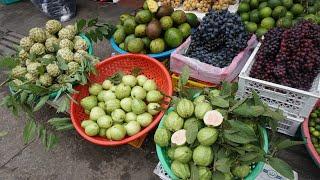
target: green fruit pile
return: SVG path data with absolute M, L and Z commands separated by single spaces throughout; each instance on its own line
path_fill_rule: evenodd
M 128 14 L 124 14 L 120 16 L 120 23 L 117 27 L 117 29 L 113 35 L 114 40 L 119 47 L 124 50 L 133 53 L 141 53 L 145 54 L 150 53 L 160 53 L 166 50 L 172 49 L 178 47 L 191 33 L 191 28 L 199 25 L 199 23 L 196 15 L 179 10 L 174 11 L 173 7 L 167 6 L 161 6 L 153 13 L 145 3 L 143 10 L 139 10 L 134 16 Z
M 118 141 L 124 139 L 126 135 L 133 136 L 142 130 L 140 129 L 147 127 L 153 120 L 153 116 L 159 113 L 161 109 L 160 103 L 163 98 L 161 92 L 157 90 L 157 86 L 154 80 L 148 78 L 144 75 L 139 75 L 136 77 L 132 75 L 125 75 L 120 79 L 121 83 L 115 84 L 116 82 L 112 82 L 112 79 L 106 79 L 102 84 L 94 83 L 89 88 L 89 93 L 90 95 L 82 99 L 80 103 L 88 115 L 89 113 L 89 119 L 83 120 L 80 127 L 84 128 L 85 132 L 88 136 L 94 136 L 98 135 L 108 139 Z
M 12 69 L 11 74 L 13 81 L 12 86 L 19 86 L 22 84 L 34 84 L 48 88 L 59 89 L 60 84 L 76 82 L 84 71 L 84 64 L 92 63 L 93 64 L 99 62 L 99 60 L 88 54 L 87 50 L 89 45 L 87 43 L 83 38 L 79 36 L 77 30 L 74 25 L 68 25 L 64 28 L 58 20 L 50 20 L 46 23 L 45 28 L 40 28 L 36 27 L 29 30 L 29 36 L 23 37 L 20 41 L 20 50 L 18 55 L 19 63 L 16 67 Z
M 311 114 L 309 118 L 309 130 L 311 138 L 312 143 L 314 146 L 319 155 L 320 155 L 320 108 L 316 108 Z
M 305 19 L 310 20 L 316 23 L 320 23 L 320 1 L 314 0 L 310 0 L 302 4 L 300 0 L 243 0 L 239 5 L 238 12 L 241 17 L 243 22 L 245 22 L 247 31 L 254 33 L 259 37 L 263 36 L 268 30 L 274 27 L 290 28 L 294 24 L 301 19 Z

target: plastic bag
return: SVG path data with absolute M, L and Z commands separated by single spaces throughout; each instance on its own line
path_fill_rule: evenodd
M 32 3 L 44 13 L 51 18 L 59 20 L 62 22 L 70 20 L 71 18 L 75 16 L 76 12 L 76 0 L 31 0 Z
M 191 36 L 180 46 L 171 54 L 170 63 L 170 69 L 172 72 L 181 73 L 183 67 L 186 65 L 190 68 L 190 77 L 203 81 L 218 84 L 223 81 L 231 82 L 233 80 L 238 76 L 252 52 L 258 43 L 255 35 L 253 35 L 247 44 L 247 47 L 234 58 L 229 66 L 222 68 L 201 62 L 199 60 L 191 58 L 184 56 L 189 46 L 191 41 Z

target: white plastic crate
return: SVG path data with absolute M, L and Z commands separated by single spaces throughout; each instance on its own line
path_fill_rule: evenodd
M 249 59 L 239 75 L 239 86 L 237 94 L 238 97 L 242 98 L 250 94 L 254 90 L 258 93 L 262 100 L 270 106 L 274 108 L 280 108 L 286 113 L 294 118 L 302 119 L 308 117 L 317 101 L 320 96 L 320 80 L 319 75 L 314 81 L 312 87 L 309 91 L 305 91 L 281 85 L 254 78 L 249 77 L 252 66 L 255 61 L 255 56 L 261 45 L 261 43 L 259 43 L 251 55 Z

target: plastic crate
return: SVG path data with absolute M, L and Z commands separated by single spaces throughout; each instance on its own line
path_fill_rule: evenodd
M 0 0 L 0 3 L 3 4 L 7 5 L 21 1 L 19 0 Z
M 258 93 L 262 100 L 270 106 L 274 108 L 279 108 L 285 112 L 289 116 L 293 118 L 302 119 L 308 117 L 314 106 L 317 102 L 318 98 L 320 98 L 320 80 L 319 75 L 314 81 L 312 87 L 309 91 L 305 91 L 278 84 L 265 81 L 254 78 L 249 77 L 252 66 L 255 61 L 255 56 L 259 49 L 262 43 L 259 43 L 251 55 L 249 59 L 239 75 L 239 85 L 237 95 L 238 97 L 242 98 L 251 94 L 254 89 Z

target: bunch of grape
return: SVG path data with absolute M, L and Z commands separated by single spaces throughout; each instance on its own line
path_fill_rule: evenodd
M 265 39 L 257 54 L 256 59 L 251 71 L 251 76 L 260 79 L 291 87 L 306 90 L 310 89 L 315 78 L 320 72 L 320 26 L 308 21 L 302 21 L 292 28 L 284 31 L 277 28 L 270 31 L 265 35 Z
M 236 14 L 231 13 L 225 10 L 219 12 L 211 11 L 204 17 L 202 22 L 196 31 L 191 34 L 191 42 L 189 47 L 186 53 L 186 56 L 197 59 L 205 63 L 220 67 L 226 67 L 232 62 L 233 58 L 247 46 L 247 42 L 250 37 L 246 30 L 244 25 L 242 22 L 240 17 Z

